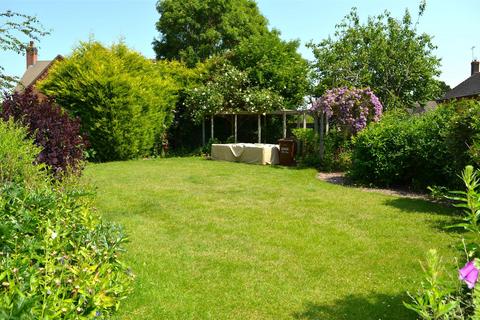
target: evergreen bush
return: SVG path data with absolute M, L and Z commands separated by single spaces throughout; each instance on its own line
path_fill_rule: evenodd
M 87 132 L 93 152 L 91 153 L 94 160 L 102 161 L 123 160 L 147 156 L 159 152 L 165 137 L 165 133 L 173 118 L 173 112 L 177 98 L 178 84 L 169 72 L 163 72 L 165 68 L 162 63 L 158 64 L 133 51 L 123 44 L 115 44 L 108 48 L 97 42 L 92 41 L 81 43 L 74 51 L 72 55 L 54 65 L 50 71 L 48 77 L 39 84 L 39 88 L 47 95 L 55 98 L 58 103 L 74 115 L 80 117 L 83 129 Z

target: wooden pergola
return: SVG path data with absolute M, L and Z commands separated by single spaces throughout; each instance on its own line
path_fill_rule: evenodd
M 214 117 L 217 115 L 223 115 L 221 116 L 230 115 L 234 115 L 234 140 L 236 144 L 237 142 L 238 115 L 257 115 L 258 119 L 258 143 L 261 143 L 262 132 L 261 121 L 261 116 L 272 115 L 283 115 L 283 138 L 286 138 L 287 134 L 287 115 L 303 115 L 303 128 L 305 129 L 307 125 L 307 121 L 306 117 L 309 110 L 291 110 L 283 109 L 285 110 L 271 111 L 259 113 L 243 111 L 235 112 L 224 112 L 215 114 L 210 116 L 211 132 L 211 138 L 214 139 Z M 206 137 L 205 132 L 205 117 L 202 122 L 202 142 L 204 146 L 205 144 Z

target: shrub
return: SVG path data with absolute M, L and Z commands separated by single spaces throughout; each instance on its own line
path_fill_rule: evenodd
M 324 144 L 324 155 L 321 161 L 321 169 L 325 171 L 345 171 L 349 169 L 351 165 L 352 141 L 351 137 L 346 137 L 342 132 L 338 131 L 332 131 L 325 135 Z
M 44 167 L 40 165 L 35 165 L 37 156 L 41 149 L 35 145 L 33 140 L 29 138 L 27 129 L 13 122 L 13 120 L 6 121 L 0 120 L 0 186 L 14 184 L 23 185 L 29 187 L 33 187 L 42 184 L 46 181 L 46 177 Z
M 0 319 L 82 319 L 107 318 L 116 309 L 129 290 L 132 277 L 125 265 L 119 260 L 126 237 L 119 226 L 102 222 L 93 214 L 87 203 L 82 201 L 74 193 L 63 193 L 49 189 L 40 189 L 29 191 L 20 186 L 11 185 L 0 187 L 0 218 L 2 222 L 0 229 L 0 308 Z
M 79 119 L 73 119 L 64 111 L 52 101 L 48 99 L 41 99 L 30 88 L 24 92 L 5 95 L 0 113 L 0 117 L 7 121 L 10 117 L 19 122 L 29 128 L 29 135 L 34 138 L 35 143 L 42 148 L 37 160 L 48 165 L 57 176 L 62 173 L 70 169 L 77 171 L 79 170 L 83 159 L 84 148 L 87 142 L 85 137 L 81 135 Z
M 107 318 L 118 307 L 119 303 L 129 291 L 132 275 L 119 259 L 126 237 L 119 226 L 102 222 L 93 212 L 88 198 L 81 196 L 85 193 L 73 185 L 65 185 L 66 180 L 53 185 L 47 178 L 44 164 L 38 165 L 34 163 L 40 150 L 27 135 L 27 130 L 11 120 L 6 122 L 0 119 L 0 319 L 80 319 Z
M 449 131 L 456 112 L 452 105 L 439 106 L 436 110 L 420 115 L 410 116 L 406 114 L 392 112 L 383 117 L 382 121 L 370 125 L 355 138 L 352 162 L 352 167 L 349 173 L 350 177 L 359 182 L 387 186 L 403 185 L 421 189 L 431 185 L 450 186 L 456 184 L 455 173 L 459 171 L 457 162 L 465 165 L 465 159 L 461 160 L 457 148 L 464 149 L 464 153 L 468 146 Z
M 293 134 L 299 143 L 300 145 L 299 152 L 297 152 L 297 163 L 302 166 L 314 167 L 318 167 L 320 162 L 319 147 L 319 135 L 315 133 L 314 129 L 308 129 L 298 128 L 292 130 Z
M 81 119 L 83 128 L 88 134 L 95 160 L 104 161 L 129 159 L 151 155 L 159 151 L 164 141 L 166 129 L 171 123 L 179 86 L 170 73 L 165 72 L 165 63 L 156 64 L 123 44 L 116 44 L 108 48 L 95 41 L 79 44 L 71 56 L 55 64 L 49 72 L 48 77 L 39 84 L 39 88 L 49 96 L 54 97 L 59 104 Z

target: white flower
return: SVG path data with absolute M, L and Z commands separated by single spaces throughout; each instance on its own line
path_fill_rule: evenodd
M 57 235 L 57 233 L 53 231 L 52 232 L 51 237 L 52 239 L 56 239 Z

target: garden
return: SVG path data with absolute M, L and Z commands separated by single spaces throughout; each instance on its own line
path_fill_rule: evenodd
M 161 0 L 157 2 L 159 36 L 152 45 L 157 57 L 154 62 L 121 42 L 107 45 L 93 39 L 78 43 L 70 54 L 56 62 L 31 86 L 22 88 L 16 78 L 0 73 L 2 93 L 0 111 L 0 319 L 456 319 L 480 319 L 480 299 L 476 286 L 480 265 L 480 171 L 480 102 L 476 99 L 444 101 L 432 110 L 422 110 L 426 102 L 443 97 L 446 87 L 438 78 L 440 59 L 435 56 L 433 38 L 416 30 L 427 5 L 421 0 L 415 23 L 408 11 L 399 19 L 386 12 L 362 22 L 355 8 L 336 26 L 334 36 L 308 45 L 315 58 L 308 62 L 298 52 L 300 42 L 283 40 L 279 31 L 271 28 L 253 0 L 238 0 L 209 2 Z M 212 145 L 241 141 L 274 144 L 287 134 L 298 148 L 294 166 L 265 166 L 212 160 Z M 25 35 L 38 41 L 47 33 L 35 17 L 9 11 L 0 15 L 8 27 L 0 30 L 1 49 L 14 51 L 33 50 L 18 39 Z M 319 172 L 343 172 L 346 182 L 341 186 L 319 179 Z M 410 196 L 380 193 L 377 188 L 407 190 Z M 284 119 L 268 116 L 283 111 Z M 204 128 L 211 121 L 210 136 Z M 237 136 L 237 119 L 242 133 Z M 202 17 L 211 17 L 206 25 Z

